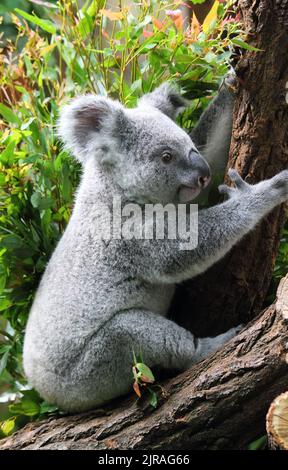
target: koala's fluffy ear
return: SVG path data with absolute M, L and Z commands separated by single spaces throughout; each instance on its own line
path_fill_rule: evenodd
M 158 109 L 172 119 L 175 119 L 180 112 L 184 110 L 184 108 L 188 106 L 189 102 L 184 98 L 181 95 L 175 86 L 167 82 L 161 85 L 152 92 L 143 96 L 139 101 L 138 104 L 139 107 L 152 106 Z
M 60 117 L 58 123 L 58 134 L 64 143 L 66 148 L 71 151 L 76 158 L 82 163 L 85 163 L 90 156 L 94 154 L 99 149 L 104 148 L 108 142 L 110 147 L 116 139 L 117 133 L 116 127 L 123 123 L 126 119 L 124 108 L 119 102 L 111 100 L 107 98 L 91 94 L 74 98 L 71 103 L 63 107 L 60 113 Z

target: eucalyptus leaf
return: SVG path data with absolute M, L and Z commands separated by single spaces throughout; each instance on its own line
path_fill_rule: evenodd
M 49 20 L 45 19 L 38 18 L 36 15 L 32 15 L 18 8 L 15 8 L 15 12 L 17 13 L 24 18 L 34 24 L 35 24 L 41 28 L 42 30 L 47 32 L 51 34 L 56 34 L 57 30 L 57 29 L 56 25 Z

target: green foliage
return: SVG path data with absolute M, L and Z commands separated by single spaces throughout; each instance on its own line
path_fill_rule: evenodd
M 158 402 L 158 397 L 156 391 L 158 388 L 163 395 L 162 387 L 155 383 L 155 378 L 151 370 L 143 361 L 142 353 L 138 359 L 138 361 L 134 352 L 133 353 L 133 365 L 132 369 L 134 380 L 133 387 L 134 391 L 140 400 L 144 394 L 144 397 L 148 395 L 149 405 L 156 409 Z
M 29 14 L 26 12 L 18 8 L 15 8 L 15 12 L 19 14 L 22 17 L 29 21 L 30 23 L 35 24 L 41 28 L 42 30 L 52 34 L 56 34 L 57 30 L 57 29 L 56 25 L 49 20 L 45 19 L 38 18 L 35 14 L 33 15 Z
M 10 13 L 14 11 L 15 8 L 19 8 L 23 10 L 28 13 L 36 12 L 36 14 L 41 14 L 43 11 L 43 4 L 50 8 L 57 8 L 55 4 L 57 0 L 49 0 L 45 1 L 39 0 L 1 0 L 0 5 L 0 14 L 3 19 L 0 23 L 0 34 L 3 33 L 4 35 L 4 44 L 11 38 L 14 42 L 17 35 L 17 28 L 12 19 Z M 19 45 L 23 44 L 23 38 L 20 38 Z
M 42 402 L 35 392 L 29 391 L 22 370 L 21 355 L 24 329 L 37 285 L 54 248 L 68 222 L 73 204 L 73 193 L 79 181 L 80 168 L 60 146 L 55 130 L 59 106 L 76 94 L 92 92 L 120 99 L 127 106 L 134 106 L 139 96 L 151 90 L 165 80 L 176 80 L 183 88 L 186 96 L 193 99 L 190 110 L 181 117 L 182 126 L 193 125 L 217 88 L 222 77 L 228 70 L 234 44 L 246 46 L 239 24 L 235 21 L 224 22 L 224 18 L 231 5 L 219 4 L 217 15 L 203 30 L 196 22 L 188 32 L 183 33 L 177 22 L 170 18 L 164 11 L 172 6 L 167 1 L 135 2 L 131 8 L 107 10 L 105 0 L 87 0 L 81 9 L 75 0 L 62 0 L 52 5 L 38 1 L 36 13 L 31 8 L 31 3 L 22 1 L 5 3 L 2 8 L 17 33 L 14 39 L 5 38 L 5 47 L 0 54 L 0 201 L 0 392 L 15 402 L 6 413 L 7 420 L 2 424 L 2 434 L 8 434 L 27 420 L 57 411 Z M 14 8 L 9 15 L 9 5 Z
M 0 423 L 0 437 L 5 437 L 16 431 L 20 427 L 26 424 L 31 418 L 36 419 L 41 419 L 45 417 L 55 415 L 59 411 L 57 406 L 51 405 L 43 401 L 36 391 L 32 390 L 22 390 L 20 395 L 17 401 L 9 406 L 9 414 L 12 415 Z
M 262 436 L 256 440 L 249 444 L 248 449 L 249 450 L 265 450 L 267 446 L 267 436 L 265 435 L 263 436 Z

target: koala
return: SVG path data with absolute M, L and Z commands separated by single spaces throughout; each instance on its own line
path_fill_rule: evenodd
M 189 251 L 181 249 L 181 238 L 147 239 L 106 238 L 97 236 L 97 231 L 106 223 L 98 208 L 102 203 L 112 213 L 114 196 L 120 197 L 122 205 L 136 203 L 141 207 L 147 204 L 185 204 L 196 199 L 204 188 L 208 187 L 211 177 L 211 171 L 221 153 L 228 153 L 230 124 L 225 124 L 231 114 L 231 98 L 215 99 L 190 136 L 175 123 L 176 116 L 187 103 L 171 85 L 165 83 L 140 99 L 136 108 L 128 110 L 118 102 L 101 96 L 87 95 L 76 98 L 62 110 L 59 123 L 59 133 L 66 146 L 83 166 L 83 172 L 70 221 L 47 266 L 36 293 L 27 324 L 24 345 L 24 370 L 29 381 L 45 400 L 71 412 L 88 410 L 129 392 L 133 382 L 132 370 L 133 352 L 137 355 L 141 352 L 144 362 L 152 368 L 184 371 L 193 363 L 203 359 L 237 333 L 235 328 L 213 338 L 198 338 L 169 319 L 167 315 L 176 284 L 202 273 L 219 260 L 267 214 L 275 207 L 288 199 L 288 171 L 283 171 L 271 179 L 252 185 L 246 183 L 233 168 L 228 173 L 235 187 L 219 186 L 220 192 L 228 196 L 224 203 L 198 211 L 198 245 Z M 220 144 L 220 149 L 213 144 L 213 138 Z M 202 156 L 197 145 L 204 150 Z
M 219 200 L 218 184 L 222 183 L 227 165 L 231 141 L 234 103 L 236 94 L 238 90 L 238 80 L 232 67 L 230 72 L 226 75 L 215 98 L 202 114 L 196 127 L 190 133 L 190 137 L 209 165 L 213 178 L 207 186 L 193 202 L 199 204 L 200 208 L 211 204 Z

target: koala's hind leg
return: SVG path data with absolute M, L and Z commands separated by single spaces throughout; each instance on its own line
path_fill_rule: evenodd
M 152 368 L 182 370 L 187 369 L 192 363 L 202 359 L 218 348 L 235 334 L 236 330 L 231 330 L 223 335 L 213 338 L 196 339 L 192 334 L 172 321 L 150 312 L 133 310 L 115 315 L 90 341 L 80 357 L 78 362 L 62 381 L 67 385 L 62 390 L 67 389 L 58 403 L 62 408 L 72 411 L 80 411 L 98 406 L 119 396 L 127 394 L 132 390 L 133 378 L 132 370 L 133 362 L 133 351 L 138 359 L 140 354 L 146 364 Z
M 230 339 L 239 331 L 240 327 L 234 328 L 213 338 L 197 338 L 191 333 L 171 320 L 147 311 L 129 311 L 117 315 L 105 326 L 107 338 L 110 338 L 110 347 L 113 351 L 111 355 L 119 360 L 119 367 L 129 369 L 130 381 L 132 377 L 131 373 L 133 358 L 133 352 L 137 355 L 141 354 L 145 363 L 149 366 L 158 368 L 182 370 L 187 368 L 193 363 L 198 361 L 206 357 Z
M 79 412 L 94 408 L 132 391 L 133 377 L 132 369 L 133 365 L 133 351 L 137 359 L 141 356 L 145 364 L 152 368 L 180 370 L 185 370 L 193 363 L 201 360 L 208 356 L 237 333 L 237 329 L 232 329 L 225 333 L 214 338 L 196 338 L 189 332 L 172 321 L 148 311 L 133 311 L 118 314 L 110 320 L 94 335 L 89 339 L 84 350 L 75 358 L 71 359 L 71 364 L 60 374 L 38 362 L 33 363 L 33 379 L 31 383 L 46 401 L 58 405 L 61 409 L 71 412 Z
M 133 351 L 138 359 L 140 355 L 150 368 L 185 370 L 193 363 L 205 358 L 236 334 L 236 328 L 214 338 L 196 338 L 189 332 L 172 321 L 154 313 L 145 311 L 132 310 L 117 314 L 110 320 L 94 335 L 88 341 L 85 348 L 76 359 L 71 360 L 71 366 L 62 374 L 58 374 L 37 363 L 34 366 L 34 380 L 32 384 L 39 392 L 46 401 L 57 405 L 62 409 L 72 412 L 79 412 L 94 408 L 132 391 L 133 377 L 132 369 L 133 365 Z

